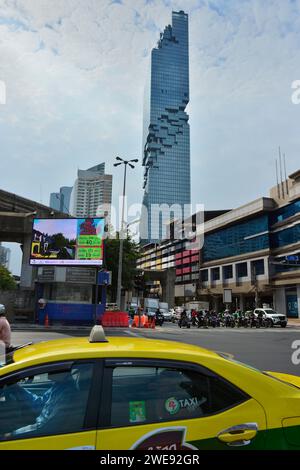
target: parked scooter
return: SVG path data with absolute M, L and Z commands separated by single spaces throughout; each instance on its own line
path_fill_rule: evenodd
M 178 326 L 181 328 L 183 327 L 190 328 L 190 322 L 187 315 L 186 311 L 184 310 L 182 313 L 180 318 L 178 322 Z
M 188 318 L 185 317 L 185 318 L 179 320 L 178 322 L 178 326 L 181 328 L 183 327 L 190 328 L 190 323 L 188 319 Z
M 250 328 L 256 327 L 254 328 L 260 328 L 260 322 L 258 318 L 256 317 L 254 313 L 250 315 Z
M 224 318 L 225 320 L 225 327 L 227 328 L 229 327 L 234 328 L 235 326 L 235 320 L 232 314 L 227 313 Z

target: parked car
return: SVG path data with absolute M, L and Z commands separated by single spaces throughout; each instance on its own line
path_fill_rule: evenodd
M 117 304 L 115 303 L 106 303 L 106 311 L 118 311 L 119 309 Z
M 149 318 L 153 318 L 159 308 L 159 299 L 153 298 L 145 298 L 144 301 L 144 312 Z
M 274 309 L 270 308 L 257 308 L 254 310 L 254 314 L 259 317 L 259 313 L 262 314 L 262 315 L 264 319 L 269 321 L 271 327 L 272 326 L 281 326 L 282 328 L 286 327 L 287 323 L 287 319 L 286 315 L 277 313 Z
M 58 450 L 75 449 L 108 450 L 140 449 L 189 450 L 209 449 L 234 451 L 242 448 L 266 450 L 300 450 L 299 418 L 300 400 L 300 376 L 274 372 L 263 372 L 237 362 L 229 357 L 193 345 L 156 339 L 113 337 L 106 338 L 101 327 L 95 326 L 89 338 L 68 338 L 28 345 L 10 354 L 6 365 L 0 368 L 0 450 Z M 37 396 L 42 398 L 46 394 L 47 400 L 36 403 L 33 398 Z M 49 391 L 63 389 L 58 401 L 58 393 Z
M 172 313 L 169 309 L 168 311 L 160 309 L 160 313 L 161 312 L 163 316 L 165 321 L 171 321 L 172 319 Z
M 170 321 L 171 317 L 171 315 L 169 313 L 169 306 L 167 302 L 159 302 L 159 309 L 164 318 L 165 321 Z

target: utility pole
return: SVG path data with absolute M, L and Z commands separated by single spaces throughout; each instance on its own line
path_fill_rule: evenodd
M 258 283 L 257 278 L 256 267 L 253 263 L 252 268 L 252 281 L 254 285 L 255 299 L 255 308 L 258 308 L 259 306 L 259 296 Z
M 121 227 L 119 231 L 119 255 L 118 270 L 117 293 L 117 297 L 116 302 L 118 307 L 121 308 L 121 300 L 122 278 L 122 272 L 123 252 L 123 248 L 124 238 L 126 231 L 124 231 L 124 207 L 126 190 L 126 186 L 127 166 L 128 164 L 132 169 L 136 167 L 131 163 L 137 163 L 138 159 L 129 160 L 125 160 L 119 157 L 116 157 L 117 163 L 113 163 L 115 167 L 123 164 L 124 166 L 123 194 L 122 208 Z

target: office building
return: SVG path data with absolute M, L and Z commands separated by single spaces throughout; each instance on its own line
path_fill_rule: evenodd
M 280 313 L 285 314 L 289 317 L 300 317 L 300 170 L 290 175 L 286 181 L 270 190 L 269 197 L 262 197 L 235 209 L 218 214 L 204 221 L 204 245 L 198 250 L 190 250 L 188 240 L 166 240 L 159 245 L 155 244 L 145 246 L 143 254 L 139 260 L 138 267 L 146 271 L 175 270 L 175 303 L 180 305 L 190 300 L 200 300 L 209 302 L 210 307 L 218 311 L 224 309 L 223 298 L 224 289 L 232 289 L 232 309 L 250 310 L 258 306 L 267 305 L 273 307 Z
M 61 187 L 59 192 L 55 192 L 50 194 L 50 201 L 49 206 L 55 210 L 69 214 L 70 210 L 70 199 L 72 191 L 72 187 L 63 186 L 65 187 Z
M 60 193 L 58 192 L 54 192 L 50 194 L 49 208 L 50 207 L 55 210 L 60 210 Z
M 70 211 L 70 200 L 73 187 L 64 186 L 60 188 L 60 211 L 63 212 L 69 213 Z
M 178 211 L 173 208 L 175 204 L 181 212 L 185 205 L 189 205 L 191 200 L 190 177 L 190 133 L 188 120 L 189 118 L 185 110 L 189 100 L 189 58 L 188 15 L 182 11 L 172 13 L 172 25 L 168 25 L 160 37 L 157 47 L 152 50 L 151 57 L 151 67 L 147 85 L 145 89 L 143 142 L 144 190 L 143 204 L 144 208 L 141 223 L 141 239 L 144 244 L 159 241 L 164 238 L 166 227 L 171 219 L 179 216 Z M 159 213 L 158 206 L 165 204 L 172 210 Z

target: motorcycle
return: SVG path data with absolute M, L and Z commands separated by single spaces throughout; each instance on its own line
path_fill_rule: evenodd
M 184 317 L 179 319 L 178 324 L 178 325 L 181 329 L 183 327 L 190 328 L 190 322 L 188 318 L 186 317 L 188 316 L 184 316 Z
M 229 327 L 234 328 L 235 326 L 235 320 L 233 316 L 228 314 L 225 318 L 225 327 L 227 328 Z
M 260 328 L 260 323 L 259 319 L 254 316 L 251 316 L 250 319 L 250 328 L 256 327 L 254 328 Z
M 213 327 L 214 328 L 218 327 L 219 325 L 220 327 L 220 323 L 218 317 L 215 315 L 211 315 L 210 319 L 209 320 L 209 326 Z
M 191 325 L 197 327 L 197 328 L 204 327 L 206 323 L 205 320 L 206 319 L 202 316 L 194 316 L 191 321 Z
M 156 313 L 155 318 L 155 325 L 162 326 L 164 322 L 164 317 L 162 313 Z

